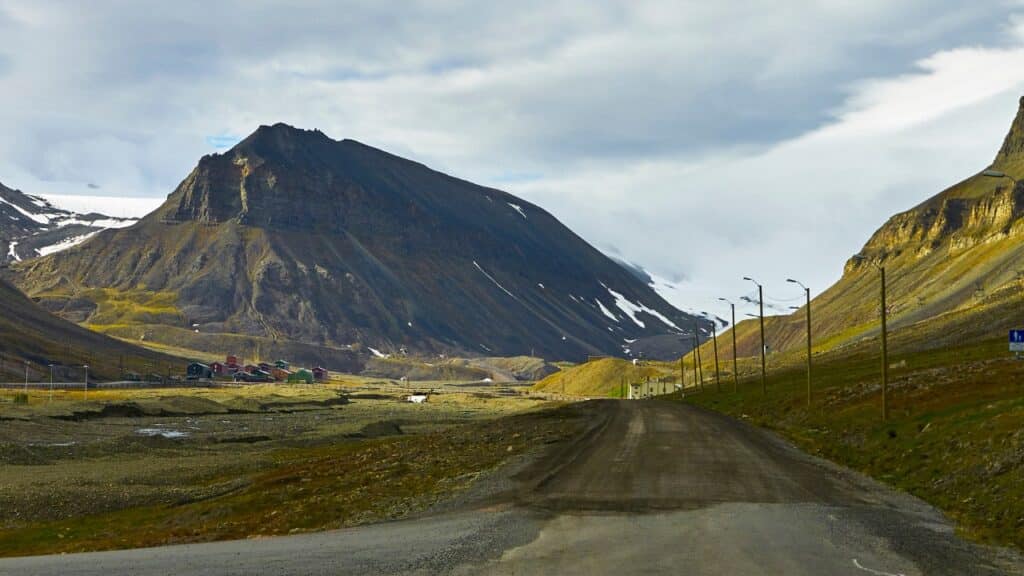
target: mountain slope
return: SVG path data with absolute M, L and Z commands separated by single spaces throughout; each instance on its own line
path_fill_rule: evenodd
M 848 259 L 842 279 L 812 301 L 815 346 L 823 349 L 852 343 L 879 333 L 879 266 L 886 267 L 889 326 L 893 331 L 909 328 L 897 341 L 919 349 L 992 338 L 1024 325 L 1021 302 L 1024 285 L 1024 184 L 986 176 L 982 170 L 907 211 L 894 215 L 868 240 L 861 252 L 865 259 Z M 1013 178 L 1024 178 L 1024 97 L 1020 109 L 993 163 L 986 168 L 1004 172 Z M 770 318 L 765 329 L 770 351 L 800 351 L 805 344 L 804 309 L 787 316 Z M 758 338 L 756 322 L 745 321 L 737 329 L 740 355 L 756 355 Z M 731 355 L 731 340 L 726 337 L 724 349 Z
M 84 376 L 82 365 L 89 364 L 90 379 L 116 379 L 122 376 L 121 369 L 142 374 L 156 373 L 165 375 L 169 367 L 173 374 L 181 375 L 184 367 L 183 360 L 141 348 L 91 331 L 56 317 L 37 305 L 4 280 L 0 281 L 0 382 L 21 381 L 25 374 L 25 362 L 29 362 L 29 377 L 34 381 L 49 379 L 49 364 L 56 364 L 54 374 L 58 380 L 81 380 Z
M 652 289 L 571 232 L 543 209 L 498 190 L 478 186 L 351 140 L 334 141 L 318 131 L 304 131 L 281 124 L 262 127 L 225 154 L 207 155 L 158 209 L 128 229 L 104 231 L 79 247 L 21 266 L 20 286 L 52 309 L 103 329 L 118 330 L 127 323 L 176 327 L 157 335 L 179 341 L 194 339 L 193 325 L 204 333 L 243 333 L 275 341 L 311 343 L 328 347 L 371 347 L 385 351 L 454 352 L 484 355 L 535 354 L 557 359 L 623 353 L 623 347 L 672 334 L 679 344 L 671 353 L 680 354 L 690 338 L 675 335 L 692 331 L 693 319 L 665 302 Z M 135 313 L 120 316 L 96 302 L 71 297 L 97 287 L 120 292 L 144 290 L 173 295 L 176 313 L 141 318 Z
M 103 229 L 130 226 L 136 219 L 110 217 L 97 213 L 81 214 L 58 208 L 42 197 L 29 195 L 0 184 L 0 263 L 18 261 L 56 252 L 82 242 Z

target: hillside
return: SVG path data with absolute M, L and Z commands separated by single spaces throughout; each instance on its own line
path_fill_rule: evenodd
M 104 231 L 76 248 L 17 266 L 19 286 L 53 311 L 99 330 L 131 339 L 146 330 L 147 338 L 178 347 L 221 352 L 249 346 L 317 345 L 328 351 L 375 350 L 491 356 L 527 355 L 571 359 L 600 354 L 640 353 L 649 340 L 664 350 L 666 335 L 677 344 L 662 355 L 675 356 L 685 351 L 694 318 L 673 308 L 647 285 L 578 237 L 543 209 L 504 192 L 460 180 L 352 140 L 334 141 L 322 133 L 278 125 L 264 126 L 224 154 L 207 155 L 158 209 L 130 228 Z M 161 306 L 120 305 L 147 299 L 160 301 Z
M 629 361 L 618 358 L 601 358 L 555 372 L 535 384 L 531 390 L 574 396 L 599 397 L 603 396 L 614 397 L 622 397 L 622 382 L 631 383 L 643 382 L 649 379 L 653 381 L 667 377 L 672 379 L 672 383 L 666 383 L 666 390 L 672 390 L 677 382 L 679 374 L 672 365 L 664 363 L 652 363 L 646 362 L 638 366 Z
M 116 218 L 93 212 L 85 215 L 56 207 L 43 197 L 30 195 L 0 184 L 0 263 L 13 262 L 57 252 L 82 242 L 103 229 L 129 226 L 135 222 L 135 218 Z
M 174 374 L 183 375 L 185 360 L 147 350 L 88 330 L 54 316 L 38 306 L 5 281 L 0 281 L 0 381 L 22 381 L 25 376 L 25 362 L 29 362 L 29 378 L 33 381 L 49 380 L 49 364 L 56 364 L 54 373 L 57 380 L 81 381 L 84 376 L 83 364 L 90 365 L 90 379 L 112 380 L 122 377 L 122 369 L 143 374 L 166 374 L 169 367 Z
M 914 207 L 892 217 L 868 240 L 861 251 L 866 260 L 848 259 L 842 279 L 812 300 L 814 340 L 817 351 L 851 344 L 861 339 L 879 335 L 879 266 L 886 267 L 889 325 L 897 345 L 909 349 L 924 349 L 987 340 L 1024 325 L 1021 290 L 1024 285 L 1024 185 L 982 174 L 986 170 L 998 170 L 1014 178 L 1024 178 L 1024 100 L 1000 149 L 991 165 Z M 804 309 L 766 321 L 766 338 L 769 350 L 782 356 L 801 354 L 805 344 Z M 756 321 L 746 320 L 736 328 L 740 356 L 755 356 L 758 350 L 759 336 Z M 719 341 L 721 351 L 731 357 L 731 336 Z

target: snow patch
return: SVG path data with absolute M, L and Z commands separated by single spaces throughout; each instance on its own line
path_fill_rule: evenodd
M 372 347 L 367 347 L 370 352 L 376 357 L 381 358 L 388 358 L 389 356 Z
M 16 247 L 19 241 L 11 241 L 9 247 L 8 256 L 12 258 L 15 261 L 21 261 L 21 258 L 17 255 L 16 251 Z
M 545 287 L 543 283 L 539 283 L 537 284 L 541 289 L 545 289 Z
M 40 256 L 44 256 L 64 250 L 80 244 L 101 231 L 97 230 L 85 234 L 67 238 L 64 240 L 55 244 L 38 248 L 37 251 Z
M 112 218 L 92 220 L 84 220 L 72 217 L 73 218 L 64 219 L 56 221 L 57 227 L 63 227 L 71 225 L 81 225 L 93 227 L 110 228 L 122 228 L 130 226 L 138 221 L 134 219 L 116 219 Z
M 98 213 L 113 217 L 132 218 L 138 218 L 144 216 L 159 207 L 164 201 L 164 197 L 97 196 L 70 194 L 45 194 L 41 196 L 49 201 L 50 205 L 60 210 L 74 212 L 79 214 Z
M 627 299 L 622 294 L 615 291 L 602 283 L 602 285 L 616 300 L 616 306 L 634 321 L 638 326 L 643 328 L 647 326 L 637 316 L 638 313 L 643 312 L 656 318 L 666 325 L 682 332 L 680 328 L 665 316 L 659 312 L 646 306 L 642 303 L 635 303 Z
M 474 260 L 473 265 L 494 284 L 512 298 L 516 298 L 514 294 L 513 294 L 503 286 L 495 279 L 489 274 Z
M 619 319 L 614 316 L 611 311 L 606 308 L 604 304 L 598 299 L 595 298 L 595 301 L 603 314 L 615 322 L 619 322 Z
M 528 219 L 526 215 L 521 206 L 510 202 L 507 202 L 507 204 L 519 213 L 524 219 Z
M 50 224 L 50 218 L 44 215 L 31 213 L 11 202 L 3 198 L 0 198 L 0 202 L 1 202 L 10 206 L 26 217 L 40 224 Z

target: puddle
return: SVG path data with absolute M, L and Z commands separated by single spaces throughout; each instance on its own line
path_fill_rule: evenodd
M 135 433 L 144 436 L 151 437 L 160 436 L 165 438 L 174 439 L 187 437 L 189 433 L 177 430 L 156 428 L 142 428 L 136 430 Z
M 35 447 L 67 447 L 75 445 L 78 442 L 72 441 L 67 442 L 49 443 L 30 443 L 26 446 Z

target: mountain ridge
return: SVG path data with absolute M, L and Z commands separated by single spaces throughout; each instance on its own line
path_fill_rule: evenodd
M 910 208 L 891 217 L 866 241 L 858 256 L 847 259 L 842 278 L 814 298 L 812 304 L 814 342 L 819 349 L 848 345 L 880 333 L 878 267 L 886 267 L 889 329 L 897 332 L 908 329 L 902 339 L 916 347 L 934 347 L 995 337 L 1024 323 L 1024 313 L 1020 312 L 1021 290 L 1024 286 L 1024 184 L 1015 180 L 1024 176 L 1024 97 L 994 159 L 987 167 Z M 766 319 L 766 340 L 771 351 L 800 351 L 805 344 L 804 308 L 789 315 Z M 751 356 L 757 353 L 759 338 L 755 322 L 743 321 L 737 328 L 739 354 Z M 1006 173 L 1010 178 L 985 175 L 990 170 Z M 731 345 L 726 338 L 726 349 L 731 355 Z
M 188 338 L 193 323 L 203 332 L 236 333 L 343 349 L 374 347 L 381 350 L 488 355 L 543 354 L 550 358 L 581 359 L 591 355 L 642 353 L 649 337 L 660 356 L 678 356 L 692 339 L 694 318 L 672 307 L 648 286 L 579 237 L 542 208 L 500 190 L 480 186 L 352 140 L 332 140 L 323 133 L 278 124 L 261 127 L 225 153 L 205 156 L 159 208 L 128 229 L 103 232 L 71 251 L 21 265 L 18 285 L 57 312 L 123 335 L 133 332 L 122 324 L 165 324 L 177 330 L 175 345 Z M 177 315 L 125 321 L 79 305 L 71 295 L 91 288 L 172 292 L 177 300 Z M 697 320 L 702 340 L 711 324 Z M 101 269 L 88 265 L 94 260 L 110 263 Z
M 0 184 L 0 263 L 16 262 L 65 249 L 84 241 L 94 234 L 106 228 L 128 226 L 138 219 L 110 217 L 96 212 L 80 213 L 56 207 L 44 197 L 29 194 Z

